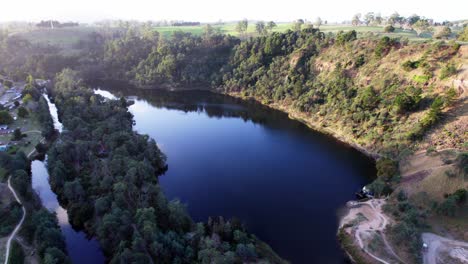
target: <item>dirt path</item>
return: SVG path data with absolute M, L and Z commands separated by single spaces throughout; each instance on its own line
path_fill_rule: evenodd
M 468 263 L 468 243 L 460 241 L 450 239 L 443 237 L 430 233 L 423 233 L 422 236 L 423 242 L 429 247 L 423 251 L 423 258 L 424 264 L 437 264 L 451 262 L 456 261 L 459 263 Z
M 26 210 L 24 206 L 22 206 L 23 214 L 23 215 L 20 221 L 13 231 L 8 239 L 6 247 L 5 262 L 3 263 L 8 264 L 9 257 L 11 244 L 12 241 L 15 237 L 22 225 L 25 219 L 26 215 Z M 15 191 L 12 187 L 10 182 L 11 176 L 8 179 L 8 187 L 13 194 L 17 202 L 22 205 L 22 203 Z
M 389 264 L 394 263 L 377 256 L 366 248 L 366 242 L 368 243 L 372 234 L 377 234 L 381 237 L 387 252 L 400 262 L 405 263 L 395 252 L 386 238 L 384 231 L 390 221 L 382 212 L 382 207 L 385 203 L 385 199 L 374 199 L 364 202 L 350 202 L 349 205 L 351 208 L 348 214 L 343 219 L 341 225 L 342 227 L 347 224 L 353 223 L 352 228 L 347 231 L 350 232 L 354 231 L 354 237 L 359 247 L 369 256 L 380 263 Z
M 31 151 L 27 156 L 29 159 L 36 151 L 35 147 L 32 151 L 31 149 Z M 40 143 L 44 143 L 45 142 L 45 138 L 42 138 L 40 141 Z M 35 131 L 28 131 L 31 132 L 37 132 Z M 27 133 L 26 131 L 25 133 Z

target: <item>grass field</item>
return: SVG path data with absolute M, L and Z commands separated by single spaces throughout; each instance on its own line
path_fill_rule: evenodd
M 34 44 L 47 44 L 57 46 L 59 47 L 68 54 L 72 54 L 80 51 L 76 45 L 82 40 L 89 40 L 89 34 L 97 30 L 97 28 L 91 27 L 78 27 L 76 28 L 67 28 L 45 29 L 38 29 L 16 33 L 17 35 L 26 39 Z
M 93 27 L 79 26 L 81 27 L 48 29 L 37 29 L 24 31 L 14 33 L 19 36 L 23 37 L 33 43 L 48 44 L 57 46 L 61 48 L 64 55 L 76 54 L 81 51 L 77 45 L 80 41 L 89 39 L 89 34 L 95 31 L 101 31 L 104 29 L 97 27 Z M 403 37 L 407 38 L 411 41 L 416 41 L 418 42 L 431 40 L 431 36 L 427 35 L 422 37 L 419 36 L 413 31 L 397 29 L 395 33 L 383 33 L 384 26 L 354 26 L 337 24 L 333 25 L 322 25 L 319 29 L 326 33 L 336 33 L 340 31 L 345 31 L 356 30 L 358 33 L 358 37 L 367 37 L 371 36 L 378 37 L 386 36 L 397 37 Z M 175 27 L 171 26 L 163 27 L 153 27 L 157 31 L 164 37 L 170 37 L 174 32 L 178 31 L 187 32 L 196 35 L 202 35 L 204 30 L 204 25 L 198 26 L 185 26 Z M 236 23 L 225 23 L 227 24 L 213 26 L 221 33 L 236 36 L 240 36 L 236 29 Z M 293 27 L 293 23 L 278 23 L 273 32 L 285 32 Z M 247 32 L 241 37 L 245 38 L 257 35 L 255 31 L 255 24 L 251 22 L 248 27 Z M 116 28 L 106 28 L 107 34 L 109 29 L 111 30 Z
M 384 33 L 384 26 L 362 26 L 340 25 L 321 25 L 320 30 L 326 33 L 333 33 L 335 34 L 340 31 L 348 31 L 353 30 L 357 31 L 358 35 L 362 37 L 366 35 L 366 33 L 372 33 L 378 36 L 383 36 L 385 35 L 395 37 L 407 37 L 411 41 L 424 41 L 430 39 L 430 36 L 426 37 L 420 37 L 414 32 L 397 29 L 395 33 Z M 168 27 L 156 27 L 155 30 L 156 30 L 166 37 L 170 37 L 174 31 L 188 32 L 197 35 L 201 35 L 203 32 L 203 25 L 199 26 Z M 236 23 L 230 23 L 219 26 L 213 26 L 222 33 L 235 36 L 239 36 L 239 32 L 236 31 Z M 285 32 L 293 27 L 293 23 L 280 23 L 272 30 L 275 32 Z M 255 24 L 250 23 L 245 36 L 256 36 L 255 28 Z
M 23 151 L 26 155 L 30 153 L 40 141 L 42 139 L 42 135 L 40 131 L 41 130 L 41 126 L 39 122 L 32 113 L 29 117 L 25 118 L 19 118 L 9 125 L 11 129 L 21 128 L 22 132 L 28 136 L 24 138 L 20 141 L 19 141 L 17 146 L 19 151 Z M 0 141 L 2 144 L 10 142 L 12 137 L 12 133 L 7 135 L 0 135 Z

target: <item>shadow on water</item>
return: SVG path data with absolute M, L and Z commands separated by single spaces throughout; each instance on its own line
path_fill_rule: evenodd
M 135 119 L 135 130 L 153 137 L 168 158 L 169 170 L 159 180 L 168 198 L 178 198 L 187 205 L 191 216 L 197 221 L 206 221 L 209 216 L 239 217 L 246 225 L 248 230 L 269 244 L 282 257 L 296 263 L 346 263 L 336 238 L 338 223 L 338 212 L 348 200 L 354 199 L 354 192 L 375 178 L 375 167 L 373 162 L 363 154 L 329 136 L 313 131 L 300 122 L 289 119 L 287 114 L 264 106 L 252 101 L 245 101 L 227 96 L 201 91 L 170 92 L 158 90 L 144 90 L 132 88 L 116 88 L 115 84 L 101 84 L 102 89 L 109 91 L 117 97 L 124 96 L 135 102 L 129 108 Z

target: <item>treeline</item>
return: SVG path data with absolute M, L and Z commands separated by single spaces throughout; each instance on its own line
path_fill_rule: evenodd
M 219 84 L 221 80 L 220 69 L 227 64 L 232 48 L 239 43 L 238 39 L 230 36 L 215 34 L 207 34 L 202 37 L 194 36 L 189 33 L 175 32 L 170 39 L 162 39 L 156 31 L 148 31 L 140 33 L 130 29 L 123 37 L 107 42 L 104 55 L 104 69 L 103 74 L 106 78 L 131 80 L 139 85 L 154 85 L 176 87 L 180 86 L 191 87 L 209 87 L 213 84 Z
M 194 263 L 235 263 L 268 260 L 274 263 L 281 262 L 268 247 L 246 232 L 238 220 L 225 221 L 220 217 L 205 223 L 194 223 L 179 200 L 168 201 L 160 189 L 157 177 L 167 169 L 164 155 L 153 140 L 132 130 L 133 119 L 127 108 L 126 100 L 107 100 L 84 87 L 76 77 L 76 73 L 70 70 L 64 70 L 56 79 L 53 95 L 66 131 L 49 151 L 48 161 L 51 185 L 68 211 L 71 223 L 76 227 L 81 227 L 97 238 L 111 263 Z
M 0 75 L 8 76 L 15 81 L 22 81 L 26 79 L 29 74 L 46 79 L 51 78 L 65 67 L 72 66 L 76 67 L 79 63 L 78 56 L 66 56 L 60 55 L 60 48 L 50 45 L 42 45 L 34 44 L 27 40 L 19 36 L 11 35 L 6 31 L 0 30 Z
M 51 28 L 71 27 L 75 27 L 79 26 L 79 23 L 75 22 L 68 22 L 62 23 L 58 21 L 54 20 L 47 20 L 45 21 L 43 20 L 35 25 L 38 27 Z
M 178 21 L 174 21 L 176 22 L 171 22 L 171 25 L 174 26 L 198 26 L 202 23 L 198 22 L 194 22 Z

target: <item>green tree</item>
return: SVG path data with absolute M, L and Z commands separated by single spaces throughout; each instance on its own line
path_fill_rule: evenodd
M 353 26 L 357 26 L 361 23 L 360 18 L 361 18 L 361 14 L 357 13 L 359 14 L 355 14 L 352 19 L 352 24 Z
M 203 28 L 203 35 L 207 40 L 210 37 L 215 34 L 215 29 L 212 25 L 208 24 L 206 24 Z
M 377 171 L 377 176 L 385 181 L 388 181 L 398 174 L 398 163 L 388 158 L 382 158 L 377 161 L 376 165 Z
M 14 121 L 13 119 L 9 113 L 9 112 L 5 110 L 1 110 L 0 113 L 0 124 L 10 124 Z
M 16 128 L 13 133 L 12 140 L 17 141 L 21 140 L 23 136 L 23 135 L 20 129 L 18 128 Z
M 412 26 L 420 20 L 421 20 L 421 17 L 416 14 L 414 14 L 412 15 L 406 19 L 407 23 Z
M 266 26 L 267 30 L 271 32 L 273 29 L 273 28 L 277 27 L 276 23 L 273 21 L 269 21 Z
M 375 16 L 373 12 L 368 12 L 370 13 L 366 13 L 364 17 L 364 23 L 367 25 L 365 26 L 369 26 L 369 24 L 373 23 L 375 19 Z
M 428 20 L 426 19 L 421 19 L 419 20 L 413 24 L 413 27 L 419 36 L 420 35 L 424 33 L 427 33 L 432 31 L 432 29 L 430 25 Z
M 457 69 L 454 63 L 449 63 L 445 65 L 444 65 L 441 70 L 440 73 L 440 79 L 445 79 L 451 76 L 456 74 L 457 73 Z
M 434 36 L 437 39 L 448 39 L 452 33 L 452 32 L 449 26 L 445 26 L 438 28 Z
M 30 190 L 31 178 L 25 170 L 15 170 L 12 177 L 12 182 L 16 190 L 18 190 L 19 194 L 23 197 L 24 197 L 28 199 L 31 197 L 31 193 L 28 191 Z
M 24 104 L 26 104 L 32 100 L 34 98 L 30 95 L 32 94 L 30 94 L 29 93 L 25 95 L 22 100 Z
M 459 35 L 458 36 L 458 40 L 461 41 L 466 41 L 464 42 L 468 41 L 468 25 L 465 25 L 463 29 Z
M 394 26 L 390 25 L 389 25 L 384 28 L 384 32 L 389 33 L 393 33 L 395 30 Z
M 298 31 L 301 30 L 301 29 L 304 24 L 305 23 L 303 19 L 299 19 L 295 21 L 294 21 L 293 25 L 293 29 L 294 31 Z
M 404 20 L 405 19 L 401 16 L 396 12 L 397 13 L 394 13 L 389 17 L 387 22 L 389 22 L 387 23 L 393 26 L 396 24 L 401 24 L 399 25 L 403 24 Z
M 24 118 L 28 116 L 29 114 L 28 110 L 24 107 L 22 106 L 18 108 L 18 116 L 22 118 Z
M 265 35 L 267 33 L 267 29 L 265 23 L 262 21 L 260 21 L 256 23 L 255 28 L 256 32 L 260 35 Z
M 236 26 L 236 31 L 241 35 L 245 34 L 246 30 L 247 32 L 248 26 L 248 20 L 246 19 L 239 21 Z

